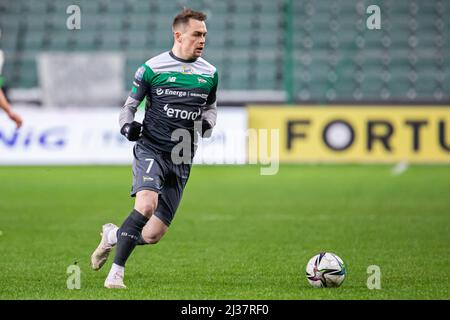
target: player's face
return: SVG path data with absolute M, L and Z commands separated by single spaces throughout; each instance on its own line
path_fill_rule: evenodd
M 202 54 L 205 46 L 206 36 L 207 31 L 205 22 L 192 19 L 190 19 L 188 24 L 186 25 L 180 38 L 181 42 L 181 49 L 184 54 L 191 59 L 199 58 Z

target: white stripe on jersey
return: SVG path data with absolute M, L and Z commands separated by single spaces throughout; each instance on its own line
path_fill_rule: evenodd
M 193 74 L 213 77 L 215 72 L 216 72 L 216 68 L 204 59 L 200 57 L 193 62 L 183 62 L 176 60 L 170 56 L 169 51 L 167 51 L 152 58 L 148 60 L 145 64 L 152 69 L 154 73 L 180 72 L 184 71 L 183 67 L 187 66 L 191 68 Z

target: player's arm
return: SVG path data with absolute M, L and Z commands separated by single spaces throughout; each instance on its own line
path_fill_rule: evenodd
M 143 65 L 136 71 L 133 83 L 132 89 L 119 115 L 119 125 L 121 129 L 120 132 L 130 141 L 134 141 L 138 140 L 141 134 L 142 128 L 142 124 L 134 120 L 135 115 L 138 107 L 145 97 L 146 96 L 150 86 L 150 82 L 149 80 L 152 75 L 152 70 L 145 65 Z
M 202 115 L 202 137 L 210 137 L 212 133 L 212 130 L 216 124 L 217 116 L 217 107 L 216 96 L 218 81 L 218 75 L 216 70 L 214 77 L 214 84 L 209 94 L 206 104 L 203 108 Z
M 0 50 L 0 108 L 4 110 L 10 119 L 16 123 L 16 128 L 20 128 L 22 124 L 22 119 L 19 115 L 14 112 L 13 111 L 2 90 L 3 82 L 2 72 L 4 61 L 4 55 L 2 50 Z
M 4 94 L 2 89 L 0 87 L 0 108 L 4 110 L 10 119 L 16 123 L 16 127 L 19 128 L 21 127 L 22 123 L 22 119 L 19 115 L 12 111 L 11 107 L 6 98 Z

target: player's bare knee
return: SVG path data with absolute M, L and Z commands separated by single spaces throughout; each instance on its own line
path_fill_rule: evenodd
M 150 244 L 152 244 L 153 245 L 158 243 L 160 239 L 156 238 L 154 238 L 150 240 L 149 243 Z
M 146 243 L 151 244 L 157 244 L 161 239 L 163 235 L 163 234 L 159 233 L 161 234 L 153 234 L 146 236 L 143 237 Z
M 147 243 L 152 244 L 157 244 L 161 238 L 161 237 L 154 236 L 156 237 L 152 237 L 146 240 Z
M 157 206 L 157 201 L 153 200 L 148 200 L 136 206 L 137 207 L 136 209 L 142 214 L 148 217 L 151 217 L 155 211 Z
M 137 211 L 149 218 L 152 216 L 155 211 L 157 207 L 158 199 L 158 194 L 152 191 L 143 191 L 138 193 L 136 197 L 135 208 Z

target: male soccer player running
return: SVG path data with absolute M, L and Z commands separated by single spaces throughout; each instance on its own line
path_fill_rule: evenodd
M 113 246 L 117 245 L 113 264 L 104 284 L 105 288 L 126 288 L 123 281 L 125 263 L 137 244 L 156 244 L 163 236 L 172 222 L 190 173 L 191 163 L 195 147 L 194 142 L 198 132 L 203 136 L 209 136 L 216 122 L 217 111 L 216 106 L 216 94 L 218 79 L 216 68 L 201 57 L 204 49 L 207 30 L 205 25 L 206 15 L 189 9 L 185 9 L 174 18 L 172 26 L 174 42 L 172 50 L 153 57 L 140 67 L 135 74 L 132 90 L 119 116 L 119 122 L 122 134 L 130 141 L 137 141 L 134 147 L 133 180 L 131 195 L 136 197 L 134 209 L 119 228 L 110 223 L 103 226 L 101 242 L 90 258 L 93 270 L 99 270 L 106 261 Z M 147 96 L 145 115 L 142 125 L 133 119 L 138 105 Z M 189 148 L 179 152 L 172 152 L 178 145 L 189 141 Z M 186 136 L 179 138 L 180 128 L 189 139 L 181 142 Z M 180 162 L 176 155 L 183 157 L 184 161 Z M 195 130 L 198 126 L 202 130 Z

